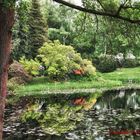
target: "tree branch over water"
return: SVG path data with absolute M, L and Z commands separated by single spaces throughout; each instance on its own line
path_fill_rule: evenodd
M 79 10 L 80 11 L 86 12 L 92 14 L 102 16 L 110 17 L 126 21 L 131 23 L 140 24 L 140 19 L 131 19 L 131 18 L 120 15 L 120 10 L 115 13 L 108 12 L 106 11 L 102 11 L 91 9 L 89 9 L 85 7 L 79 6 L 63 0 L 52 0 L 56 2 L 72 8 L 75 9 Z

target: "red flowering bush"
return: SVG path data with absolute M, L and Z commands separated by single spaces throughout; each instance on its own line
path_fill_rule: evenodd
M 81 70 L 77 69 L 78 70 L 73 70 L 73 73 L 76 75 L 82 75 L 83 73 Z

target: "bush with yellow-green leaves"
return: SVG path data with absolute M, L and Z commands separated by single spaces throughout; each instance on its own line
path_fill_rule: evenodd
M 71 74 L 76 75 L 75 70 L 79 70 L 81 72 L 79 73 L 82 77 L 83 76 L 95 75 L 96 71 L 96 68 L 92 65 L 91 61 L 90 61 L 86 59 L 82 59 L 80 54 L 76 52 L 72 46 L 67 46 L 62 44 L 58 41 L 57 40 L 53 42 L 46 43 L 38 50 L 38 54 L 35 60 L 26 60 L 25 58 L 21 58 L 21 60 L 20 61 L 27 71 L 32 75 L 36 76 L 40 74 L 41 70 L 43 70 L 43 72 L 41 74 L 43 73 L 46 77 L 47 76 L 51 79 L 64 79 L 70 75 Z

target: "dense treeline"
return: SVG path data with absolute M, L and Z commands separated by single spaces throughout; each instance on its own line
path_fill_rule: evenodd
M 30 1 L 21 0 L 19 3 L 16 15 L 16 23 L 14 29 L 14 36 L 13 34 L 14 41 L 13 58 L 19 61 L 21 57 L 25 56 L 27 60 L 28 59 L 34 59 L 38 54 L 38 49 L 42 47 L 45 42 L 59 40 L 61 44 L 65 45 L 69 45 L 73 46 L 76 51 L 81 54 L 83 58 L 91 60 L 96 66 L 100 71 L 106 72 L 114 70 L 118 67 L 128 67 L 137 66 L 139 62 L 138 61 L 140 47 L 140 36 L 139 34 L 140 30 L 137 25 L 132 25 L 128 22 L 122 21 L 108 17 L 100 17 L 93 15 L 77 11 L 71 8 L 67 7 L 63 5 L 59 5 L 49 0 L 43 1 L 34 0 Z
M 24 55 L 25 56 L 28 58 L 35 58 L 37 54 L 38 49 L 43 45 L 46 40 L 47 42 L 47 24 L 43 18 L 43 16 L 41 12 L 41 8 L 38 0 L 33 0 L 30 2 L 28 2 L 23 0 L 21 1 L 20 1 L 18 6 L 19 6 L 17 10 L 17 16 L 15 25 L 14 30 L 14 42 L 13 57 L 18 60 L 19 60 L 20 57 Z
M 48 1 L 46 1 L 46 4 L 41 5 L 37 0 L 29 2 L 23 0 L 19 3 L 19 7 L 17 11 L 17 17 L 15 26 L 14 31 L 14 39 L 15 43 L 14 48 L 14 55 L 16 59 L 20 58 L 16 54 L 19 47 L 21 52 L 23 50 L 23 54 L 18 52 L 21 56 L 24 54 L 26 55 L 26 49 L 28 50 L 27 53 L 29 53 L 31 57 L 35 58 L 35 52 L 38 48 L 42 46 L 45 41 L 47 41 L 47 35 L 50 40 L 59 40 L 63 44 L 70 45 L 74 46 L 77 51 L 81 53 L 85 57 L 91 57 L 97 56 L 101 54 L 116 54 L 120 53 L 127 54 L 128 52 L 132 52 L 135 55 L 139 56 L 138 52 L 140 44 L 139 37 L 140 39 L 139 30 L 140 30 L 137 25 L 132 25 L 124 21 L 120 21 L 109 18 L 104 17 L 100 17 L 84 13 L 76 11 L 73 9 Z

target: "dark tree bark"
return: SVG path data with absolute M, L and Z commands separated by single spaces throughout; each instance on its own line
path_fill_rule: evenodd
M 3 120 L 5 105 L 6 95 L 7 91 L 7 87 L 6 85 L 8 76 L 7 72 L 9 64 L 9 59 L 11 48 L 12 31 L 11 31 L 14 21 L 14 9 L 3 7 L 2 3 L 1 5 L 0 3 L 0 140 L 2 140 L 3 128 Z

